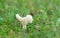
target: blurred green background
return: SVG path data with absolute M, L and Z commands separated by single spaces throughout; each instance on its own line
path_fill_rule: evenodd
M 59 27 L 60 23 L 59 25 L 60 21 L 59 22 L 57 21 L 59 17 L 60 18 L 60 0 L 0 0 L 0 38 L 60 38 L 60 25 Z M 31 14 L 33 16 L 34 20 L 32 24 L 28 24 L 27 26 L 27 30 L 23 30 L 21 26 L 21 23 L 17 20 L 15 16 L 17 13 L 21 16 L 26 16 L 27 14 Z M 60 19 L 59 19 L 59 20 L 60 20 Z

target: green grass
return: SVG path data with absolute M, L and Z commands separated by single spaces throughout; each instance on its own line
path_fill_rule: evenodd
M 60 0 L 0 0 L 0 38 L 60 38 L 60 26 L 58 26 L 60 25 L 56 26 L 57 19 L 60 18 Z M 27 26 L 27 30 L 23 30 L 21 26 L 21 23 L 17 20 L 15 16 L 17 13 L 22 16 L 26 16 L 28 14 L 32 14 L 34 19 L 33 23 L 32 24 L 28 24 Z M 57 24 L 58 24 L 58 23 L 57 22 Z

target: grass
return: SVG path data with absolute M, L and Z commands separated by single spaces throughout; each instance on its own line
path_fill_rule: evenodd
M 60 25 L 56 26 L 57 19 L 60 18 L 60 1 L 59 3 L 60 0 L 0 0 L 0 38 L 60 38 L 60 26 L 58 26 Z M 27 26 L 27 30 L 23 30 L 21 26 L 21 23 L 17 20 L 15 16 L 17 13 L 22 16 L 26 16 L 28 14 L 32 14 L 34 19 L 33 23 L 32 24 L 28 24 Z M 58 23 L 57 22 L 57 24 L 58 24 Z

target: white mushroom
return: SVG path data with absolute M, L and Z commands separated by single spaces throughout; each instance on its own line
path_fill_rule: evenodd
M 26 29 L 26 25 L 29 23 L 32 23 L 33 19 L 31 15 L 27 15 L 26 17 L 22 17 L 18 15 L 20 14 L 16 14 L 16 19 L 17 17 L 18 21 L 20 21 L 23 27 L 23 29 Z

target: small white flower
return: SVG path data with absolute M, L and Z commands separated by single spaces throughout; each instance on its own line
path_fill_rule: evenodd
M 23 29 L 26 29 L 26 25 L 29 23 L 32 23 L 33 19 L 31 15 L 27 15 L 26 17 L 22 17 L 18 15 L 20 14 L 16 14 L 16 18 L 20 21 L 23 27 Z

